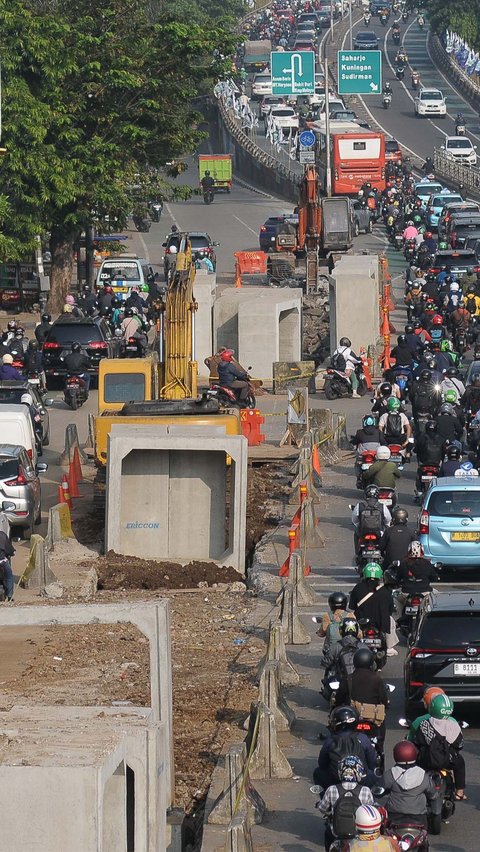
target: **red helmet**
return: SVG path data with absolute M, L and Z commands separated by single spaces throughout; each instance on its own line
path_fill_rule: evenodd
M 436 326 L 444 325 L 443 324 L 443 318 L 441 315 L 437 314 L 433 317 L 432 322 L 432 324 Z
M 106 285 L 105 287 L 104 285 L 104 293 L 109 293 L 109 294 L 113 293 L 113 290 L 111 286 L 110 285 Z
M 424 233 L 424 239 L 427 238 L 432 238 L 432 232 L 428 231 Z
M 227 351 L 222 352 L 220 356 L 221 361 L 230 362 L 233 360 L 233 355 L 231 351 L 229 350 L 225 350 Z
M 418 751 L 415 745 L 409 741 L 405 740 L 396 744 L 393 750 L 393 756 L 396 764 L 415 764 L 418 756 Z
M 438 695 L 445 694 L 443 689 L 439 687 L 430 687 L 425 690 L 423 697 L 423 701 L 426 708 L 428 711 L 431 700 Z

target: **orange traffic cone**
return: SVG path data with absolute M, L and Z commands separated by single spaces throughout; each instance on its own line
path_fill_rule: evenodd
M 73 508 L 73 504 L 70 496 L 68 480 L 66 474 L 63 474 L 61 483 L 61 487 L 63 492 L 63 498 L 64 498 L 62 502 L 66 503 L 71 510 Z
M 64 504 L 66 502 L 64 496 L 64 491 L 61 484 L 60 486 L 59 484 L 57 491 L 58 499 L 57 497 L 59 505 L 60 504 Z
M 75 468 L 73 463 L 71 463 L 69 468 L 68 479 L 68 491 L 71 498 L 79 498 L 82 496 L 79 491 L 77 478 Z
M 73 465 L 77 482 L 83 481 L 83 475 L 78 447 L 75 446 L 73 456 Z
M 298 547 L 299 539 L 299 528 L 298 524 L 294 524 L 296 525 L 290 527 L 288 534 L 289 540 L 289 552 L 287 557 L 284 563 L 280 568 L 279 572 L 279 576 L 284 577 L 289 575 L 289 570 L 290 558 L 293 551 Z
M 322 483 L 321 470 L 321 465 L 319 452 L 318 445 L 314 443 L 312 453 L 312 475 L 313 483 L 314 487 L 321 487 Z

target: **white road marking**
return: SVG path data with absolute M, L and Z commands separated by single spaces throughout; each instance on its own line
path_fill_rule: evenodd
M 241 219 L 234 214 L 232 214 L 234 219 L 235 219 L 256 236 L 258 236 L 258 232 L 253 229 L 246 223 Z
M 170 206 L 168 203 L 165 203 L 165 208 L 167 211 L 174 224 L 181 230 L 180 226 L 175 216 L 174 215 Z
M 150 259 L 149 252 L 147 245 L 141 233 L 138 233 L 138 237 L 142 247 L 145 259 L 150 263 Z

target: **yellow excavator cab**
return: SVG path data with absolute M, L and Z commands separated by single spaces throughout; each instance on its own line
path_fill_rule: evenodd
M 159 399 L 159 364 L 158 355 L 154 352 L 144 358 L 102 359 L 99 364 L 98 387 L 98 414 L 119 411 L 126 402 L 138 402 Z

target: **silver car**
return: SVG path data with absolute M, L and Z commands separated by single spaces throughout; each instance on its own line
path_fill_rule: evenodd
M 44 472 L 48 469 L 48 464 L 38 464 L 36 468 L 33 464 L 24 447 L 18 445 L 0 444 L 0 501 L 8 501 L 14 504 L 14 508 L 7 510 L 6 514 L 11 527 L 21 528 L 20 533 L 25 539 L 29 540 L 33 532 L 33 527 L 41 522 L 41 487 L 38 474 Z

